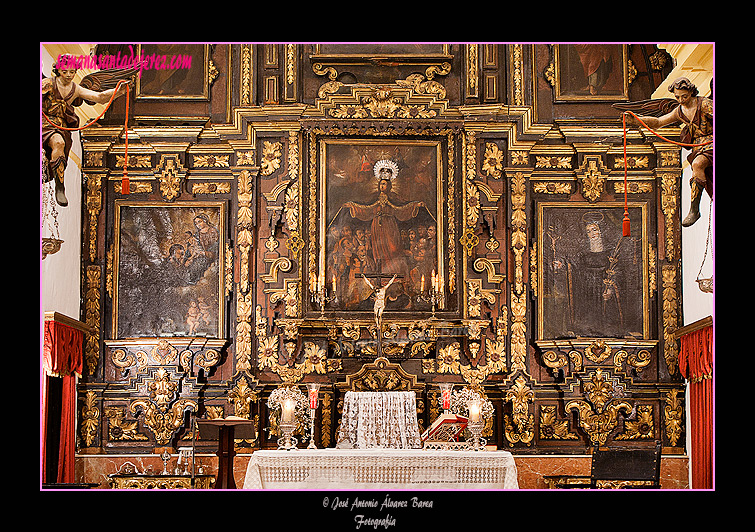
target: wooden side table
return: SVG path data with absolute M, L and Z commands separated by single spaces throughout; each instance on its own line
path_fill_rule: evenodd
M 233 465 L 235 454 L 234 442 L 235 438 L 244 439 L 254 438 L 252 421 L 244 418 L 229 417 L 205 420 L 201 419 L 197 420 L 201 437 L 205 439 L 218 439 L 218 475 L 213 489 L 236 489 Z

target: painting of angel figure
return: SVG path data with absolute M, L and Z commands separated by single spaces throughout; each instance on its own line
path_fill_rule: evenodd
M 538 251 L 539 276 L 538 335 L 540 339 L 586 338 L 648 338 L 648 297 L 646 274 L 646 213 L 643 205 L 629 205 L 631 237 L 622 236 L 623 205 L 613 207 L 550 203 L 538 205 L 539 234 Z
M 573 44 L 559 44 L 554 46 L 556 99 L 563 101 L 578 101 L 582 100 L 611 101 L 628 99 L 627 50 L 626 44 L 575 43 Z
M 116 211 L 115 288 L 113 310 L 113 329 L 115 338 L 175 336 L 189 336 L 220 337 L 223 324 L 223 250 L 224 206 L 220 204 L 195 203 L 147 205 L 134 203 L 118 202 Z
M 430 308 L 428 293 L 433 278 L 441 275 L 442 247 L 439 241 L 443 215 L 439 202 L 442 196 L 439 182 L 440 146 L 437 142 L 403 141 L 382 142 L 350 140 L 346 141 L 334 140 L 326 143 L 323 160 L 324 184 L 321 191 L 325 214 L 321 219 L 321 233 L 326 237 L 320 267 L 333 298 L 331 307 L 344 310 L 373 310 L 374 292 L 369 283 L 378 289 L 395 275 L 396 279 L 385 292 L 385 310 L 426 310 Z

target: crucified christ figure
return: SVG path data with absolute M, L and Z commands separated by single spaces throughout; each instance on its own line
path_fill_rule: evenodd
M 376 324 L 378 327 L 378 335 L 382 334 L 381 333 L 380 329 L 382 316 L 385 307 L 386 290 L 390 287 L 397 277 L 396 273 L 387 284 L 379 288 L 374 287 L 363 273 L 362 275 L 363 278 L 375 295 L 374 311 Z

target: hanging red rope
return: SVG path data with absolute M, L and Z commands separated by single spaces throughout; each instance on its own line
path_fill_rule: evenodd
M 626 237 L 630 236 L 630 222 L 628 208 L 627 170 L 628 166 L 627 157 L 627 138 L 626 115 L 630 114 L 635 117 L 639 123 L 660 139 L 673 144 L 684 147 L 701 147 L 712 143 L 714 141 L 709 141 L 697 144 L 688 144 L 675 141 L 665 138 L 644 123 L 641 118 L 631 111 L 626 111 L 622 113 L 623 129 L 623 145 L 624 167 L 624 215 L 622 227 L 623 227 L 623 236 Z
M 129 181 L 127 173 L 128 153 L 128 128 L 129 102 L 129 90 L 125 91 L 125 120 L 124 124 L 125 140 L 125 149 L 123 169 L 123 178 L 121 182 L 121 194 L 129 194 L 130 190 Z M 69 131 L 81 131 L 95 124 L 106 113 L 113 101 L 121 85 L 129 82 L 126 80 L 119 80 L 111 97 L 101 114 L 96 118 L 85 125 L 81 127 L 73 128 L 69 128 L 57 125 L 43 112 L 42 115 L 49 124 L 57 129 Z

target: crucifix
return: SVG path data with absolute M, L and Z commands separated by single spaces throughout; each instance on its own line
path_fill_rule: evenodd
M 397 274 L 392 275 L 390 281 L 384 286 L 382 286 L 382 279 L 387 278 L 391 275 L 382 273 L 378 263 L 378 273 L 366 274 L 361 274 L 364 280 L 374 293 L 375 297 L 374 312 L 377 329 L 377 357 L 382 356 L 382 316 L 385 306 L 386 291 L 393 283 L 396 279 L 402 277 Z M 368 277 L 377 279 L 376 286 L 371 283 Z

